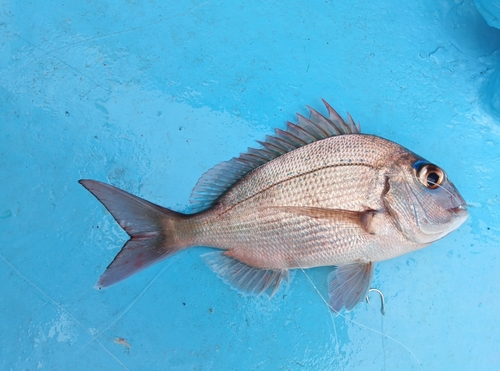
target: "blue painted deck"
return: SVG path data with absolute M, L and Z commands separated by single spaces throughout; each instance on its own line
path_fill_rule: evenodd
M 493 370 L 500 362 L 500 286 L 498 271 L 500 264 L 500 30 L 488 26 L 471 1 L 350 1 L 292 1 L 276 3 L 265 1 L 134 1 L 0 2 L 0 293 L 0 370 Z M 457 232 L 421 251 L 378 264 L 373 285 L 386 294 L 387 316 L 381 316 L 378 295 L 345 315 L 334 318 L 303 272 L 295 272 L 290 286 L 283 286 L 274 299 L 243 297 L 220 281 L 199 258 L 206 248 L 189 249 L 103 292 L 92 288 L 127 238 L 104 208 L 76 181 L 81 178 L 101 179 L 154 202 L 179 211 L 187 211 L 189 195 L 199 176 L 212 166 L 234 156 L 294 118 L 295 111 L 306 115 L 306 104 L 321 110 L 321 96 L 344 114 L 348 109 L 364 131 L 394 140 L 443 167 L 470 205 L 470 218 Z M 326 295 L 327 268 L 307 270 L 307 274 L 322 295 Z

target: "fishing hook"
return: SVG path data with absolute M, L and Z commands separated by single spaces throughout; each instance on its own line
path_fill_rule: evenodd
M 368 291 L 369 294 L 372 291 L 378 292 L 381 298 L 381 312 L 384 317 L 386 313 L 385 306 L 385 299 L 383 293 L 379 290 L 375 288 L 370 288 Z M 366 301 L 369 305 L 370 303 L 370 301 L 368 295 L 366 297 Z

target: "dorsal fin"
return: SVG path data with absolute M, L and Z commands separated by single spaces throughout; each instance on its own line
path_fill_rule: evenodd
M 259 149 L 249 148 L 247 152 L 228 161 L 220 163 L 202 175 L 192 192 L 190 201 L 194 212 L 201 211 L 209 207 L 223 194 L 246 174 L 258 167 L 284 154 L 313 142 L 337 135 L 354 134 L 360 134 L 360 126 L 356 125 L 349 113 L 347 122 L 324 100 L 322 100 L 328 110 L 328 118 L 308 106 L 311 115 L 308 119 L 299 114 L 296 125 L 287 121 L 287 130 L 276 129 L 274 136 L 267 135 L 265 142 L 257 141 L 264 147 Z

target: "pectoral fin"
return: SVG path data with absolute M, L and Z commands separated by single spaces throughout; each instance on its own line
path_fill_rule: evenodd
M 375 233 L 373 221 L 376 216 L 379 212 L 375 210 L 370 209 L 362 211 L 355 211 L 339 209 L 334 209 L 314 207 L 292 206 L 280 206 L 272 208 L 283 210 L 284 211 L 319 219 L 332 219 L 341 222 L 348 222 L 356 224 L 368 233 L 373 234 Z
M 245 294 L 258 296 L 263 293 L 268 293 L 271 299 L 278 289 L 283 279 L 289 280 L 289 274 L 288 270 L 282 270 L 260 269 L 249 266 L 237 260 L 227 256 L 220 252 L 212 252 L 202 255 L 202 257 L 207 265 L 226 283 L 235 289 Z
M 355 263 L 340 266 L 328 275 L 329 302 L 331 307 L 335 312 L 339 312 L 344 306 L 348 312 L 352 310 L 359 302 L 363 301 L 367 294 L 373 275 L 374 267 L 374 263 L 370 262 L 368 263 Z

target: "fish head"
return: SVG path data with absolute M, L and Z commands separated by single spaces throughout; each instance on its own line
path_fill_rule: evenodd
M 390 172 L 386 174 L 383 202 L 399 230 L 410 240 L 419 244 L 429 244 L 444 237 L 464 223 L 468 216 L 466 203 L 443 169 L 414 154 L 406 154 L 400 158 Z

